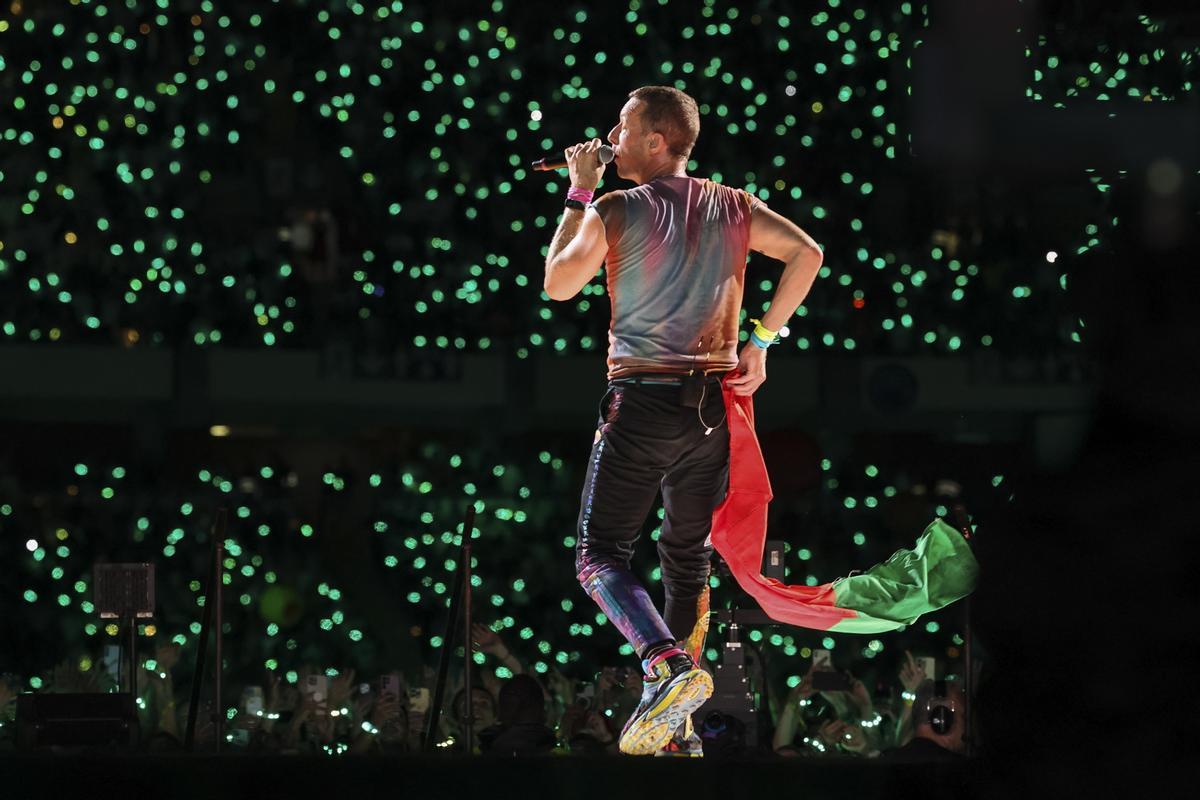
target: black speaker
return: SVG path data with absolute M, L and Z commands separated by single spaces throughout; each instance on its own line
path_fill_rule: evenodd
M 698 714 L 693 717 L 695 727 L 702 740 L 703 753 L 707 757 L 733 757 L 745 755 L 748 743 L 752 743 L 755 737 L 747 735 L 747 726 L 742 717 L 735 713 L 724 713 L 716 709 L 706 712 L 702 718 Z
M 98 615 L 102 618 L 121 618 L 127 616 L 139 618 L 153 618 L 155 603 L 154 563 L 101 563 L 94 566 L 93 598 Z
M 25 693 L 17 697 L 16 742 L 19 750 L 31 750 L 48 747 L 89 748 L 135 748 L 138 742 L 139 724 L 132 697 L 129 693 Z

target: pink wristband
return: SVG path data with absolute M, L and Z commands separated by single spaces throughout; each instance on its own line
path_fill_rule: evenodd
M 573 186 L 568 190 L 567 199 L 579 201 L 586 204 L 592 201 L 594 194 L 593 190 Z

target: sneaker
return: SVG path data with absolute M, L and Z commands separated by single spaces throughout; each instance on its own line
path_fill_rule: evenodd
M 691 713 L 699 708 L 713 692 L 712 677 L 703 670 L 682 650 L 675 648 L 654 658 L 651 662 L 644 662 L 643 691 L 641 700 L 622 730 L 619 742 L 620 752 L 630 755 L 651 755 L 667 746 L 675 732 L 685 725 Z
M 654 753 L 654 757 L 684 757 L 699 758 L 704 756 L 703 749 L 703 740 L 695 731 L 690 714 L 683 723 L 673 734 L 671 738 L 664 747 Z

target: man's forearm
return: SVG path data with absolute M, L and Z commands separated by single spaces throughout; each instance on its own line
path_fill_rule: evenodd
M 799 721 L 798 711 L 793 704 L 788 703 L 780 713 L 773 736 L 772 745 L 772 750 L 776 751 L 783 747 L 791 745 L 794 740 Z
M 778 286 L 773 296 L 767 311 L 761 319 L 763 326 L 770 330 L 778 330 L 786 325 L 788 321 L 807 296 L 815 280 L 823 260 L 820 252 L 806 248 L 787 261 Z
M 579 232 L 584 216 L 584 211 L 576 209 L 566 208 L 550 245 L 546 261 L 546 275 L 549 280 L 551 270 L 551 266 L 555 258 L 566 248 Z

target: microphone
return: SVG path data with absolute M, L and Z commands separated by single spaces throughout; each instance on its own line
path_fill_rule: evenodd
M 531 163 L 530 167 L 534 171 L 549 171 L 566 168 L 567 160 L 563 152 L 548 155 Z M 602 145 L 596 150 L 601 164 L 609 164 L 614 158 L 614 151 L 610 145 Z

